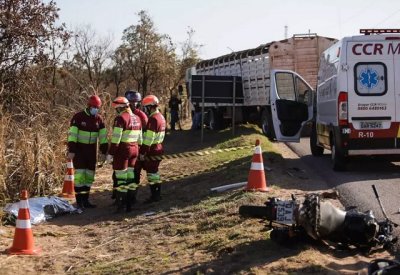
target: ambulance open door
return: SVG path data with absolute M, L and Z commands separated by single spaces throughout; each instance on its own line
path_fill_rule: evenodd
M 277 141 L 294 142 L 299 142 L 303 126 L 313 118 L 313 106 L 314 102 L 313 95 L 313 90 L 307 82 L 300 76 L 294 72 L 285 70 L 273 70 L 271 73 L 271 83 L 270 96 L 273 124 Z

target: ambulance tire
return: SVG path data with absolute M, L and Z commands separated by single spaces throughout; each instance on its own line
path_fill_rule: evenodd
M 266 109 L 264 109 L 261 116 L 261 126 L 263 134 L 270 140 L 272 141 L 276 138 L 275 133 L 273 126 L 272 116 L 270 112 Z
M 335 138 L 333 136 L 331 144 L 331 153 L 332 167 L 334 171 L 342 171 L 346 170 L 346 160 L 345 156 L 341 153 L 339 148 L 337 146 L 337 142 Z
M 312 155 L 317 157 L 322 156 L 324 152 L 324 148 L 320 146 L 317 145 L 317 135 L 316 126 L 314 122 L 313 124 L 310 137 L 310 147 L 312 154 Z

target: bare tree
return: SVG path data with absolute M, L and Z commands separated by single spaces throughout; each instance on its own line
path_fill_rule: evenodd
M 9 106 L 15 97 L 21 84 L 18 80 L 21 75 L 32 65 L 44 62 L 49 58 L 49 49 L 52 39 L 59 38 L 62 42 L 68 37 L 68 33 L 64 29 L 64 25 L 56 26 L 55 22 L 58 17 L 56 4 L 53 0 L 46 3 L 38 0 L 0 0 L 0 82 L 5 88 L 1 100 L 6 103 L 5 106 Z
M 107 66 L 107 62 L 110 62 L 110 59 L 112 52 L 111 46 L 112 40 L 111 36 L 105 37 L 99 37 L 93 29 L 88 25 L 76 29 L 74 39 L 75 50 L 76 52 L 74 58 L 76 64 L 85 70 L 90 84 L 95 90 L 98 90 L 103 79 L 103 75 L 104 71 Z

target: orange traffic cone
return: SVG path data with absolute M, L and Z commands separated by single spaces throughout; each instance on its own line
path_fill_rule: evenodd
M 256 145 L 253 156 L 251 166 L 248 177 L 248 181 L 245 190 L 250 191 L 268 191 L 266 181 L 266 177 L 265 175 L 263 161 L 261 148 L 259 140 L 256 140 Z
M 12 247 L 7 250 L 7 254 L 28 255 L 35 255 L 39 253 L 41 249 L 37 248 L 34 248 L 34 243 L 30 220 L 30 216 L 28 200 L 28 194 L 27 190 L 22 190 L 20 198 L 18 216 L 16 222 L 16 227 Z
M 74 172 L 73 163 L 71 159 L 68 159 L 67 163 L 67 167 L 66 174 L 64 180 L 63 189 L 61 194 L 60 195 L 61 197 L 68 198 L 75 198 L 74 185 Z

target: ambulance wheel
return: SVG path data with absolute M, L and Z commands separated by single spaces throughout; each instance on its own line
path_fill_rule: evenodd
M 310 148 L 313 156 L 322 156 L 324 151 L 324 148 L 317 145 L 317 135 L 316 126 L 314 122 L 313 124 L 310 139 Z
M 344 171 L 346 168 L 346 160 L 344 155 L 340 151 L 340 150 L 337 145 L 337 142 L 334 137 L 333 139 L 332 137 L 331 150 L 332 167 L 334 171 Z
M 269 140 L 274 140 L 275 138 L 275 134 L 273 126 L 272 118 L 271 114 L 267 109 L 263 110 L 261 117 L 261 126 L 263 134 L 268 137 Z

